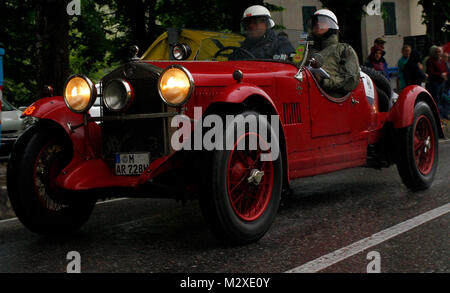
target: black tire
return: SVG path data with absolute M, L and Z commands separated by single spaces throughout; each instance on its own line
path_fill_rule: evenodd
M 382 107 L 380 107 L 380 111 L 385 112 L 389 111 L 389 110 L 392 105 L 391 100 L 392 100 L 393 92 L 392 88 L 389 81 L 386 79 L 387 78 L 372 68 L 364 66 L 361 66 L 361 71 L 362 71 L 368 75 L 375 84 L 376 88 L 382 91 L 378 91 L 378 96 L 382 95 L 387 96 L 388 100 L 388 104 L 389 106 L 387 110 L 385 111 L 381 111 Z M 385 101 L 380 101 L 379 104 L 380 104 Z
M 255 151 L 253 164 L 247 160 L 235 160 L 241 156 L 253 156 L 252 151 L 243 150 L 240 154 L 235 145 L 233 150 L 216 150 L 211 153 L 212 169 L 207 175 L 209 179 L 209 191 L 204 192 L 200 198 L 200 206 L 206 222 L 213 234 L 227 243 L 241 245 L 257 241 L 268 231 L 274 220 L 279 206 L 281 196 L 283 175 L 281 151 L 275 160 L 263 163 L 256 154 L 260 151 Z M 279 145 L 278 138 L 272 126 L 264 118 L 264 122 L 258 123 L 259 129 L 266 129 L 273 134 L 272 138 L 276 138 L 275 145 Z M 253 170 L 265 172 L 259 184 L 247 182 Z M 241 168 L 242 173 L 237 177 L 243 180 L 233 179 L 235 167 L 240 164 L 247 167 Z M 224 140 L 231 137 L 232 132 L 237 133 L 234 125 L 224 134 Z M 247 111 L 241 114 L 245 117 L 252 115 L 259 117 L 260 113 Z M 246 214 L 245 207 L 249 210 L 254 207 L 256 215 Z M 248 125 L 245 126 L 244 137 L 251 136 Z M 241 194 L 241 200 L 235 197 L 236 193 Z M 237 135 L 233 134 L 234 142 L 238 141 Z M 242 182 L 233 185 L 233 180 Z M 255 203 L 257 197 L 259 201 Z M 232 199 L 237 201 L 232 203 Z M 256 195 L 252 198 L 252 194 Z
M 420 100 L 415 106 L 414 111 L 414 120 L 412 125 L 400 131 L 399 141 L 398 158 L 396 163 L 401 178 L 404 184 L 412 191 L 417 191 L 427 189 L 431 186 L 438 166 L 439 142 L 437 124 L 434 116 L 428 104 Z
M 390 108 L 390 100 L 387 94 L 382 90 L 380 88 L 376 87 L 376 88 L 378 95 L 378 107 L 380 112 L 388 112 Z
M 7 172 L 7 183 L 8 193 L 12 207 L 20 221 L 32 232 L 43 235 L 58 235 L 71 233 L 79 229 L 88 219 L 95 205 L 96 199 L 85 194 L 77 193 L 61 189 L 55 185 L 56 176 L 72 159 L 72 148 L 70 143 L 63 134 L 54 129 L 49 129 L 36 127 L 18 139 L 11 154 Z

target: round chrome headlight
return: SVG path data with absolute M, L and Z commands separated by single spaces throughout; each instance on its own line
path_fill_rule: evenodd
M 103 100 L 106 106 L 109 110 L 117 112 L 126 110 L 131 104 L 134 98 L 134 93 L 132 88 L 130 84 L 126 81 L 122 79 L 115 79 L 108 82 L 105 86 L 103 92 Z
M 94 85 L 87 77 L 80 75 L 74 75 L 69 77 L 65 85 L 63 93 L 65 103 L 70 110 L 76 113 L 85 113 L 90 109 L 94 102 L 96 98 L 97 93 Z
M 160 95 L 164 102 L 170 106 L 181 106 L 185 104 L 189 99 L 194 89 L 194 81 L 192 76 L 188 70 L 182 66 L 178 65 L 171 65 L 164 70 L 161 74 L 158 80 L 158 90 Z

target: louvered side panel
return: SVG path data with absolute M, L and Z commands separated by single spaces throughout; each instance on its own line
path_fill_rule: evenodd
M 301 123 L 301 113 L 300 104 L 298 103 L 285 103 L 287 104 L 283 104 L 284 123 L 289 125 L 290 124 L 297 124 Z

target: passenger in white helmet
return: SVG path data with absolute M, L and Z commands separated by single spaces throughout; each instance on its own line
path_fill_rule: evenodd
M 336 97 L 341 97 L 355 89 L 359 82 L 360 74 L 360 70 L 358 58 L 355 52 L 351 46 L 345 43 L 339 43 L 338 35 L 339 29 L 338 21 L 334 13 L 327 9 L 320 9 L 308 20 L 308 32 L 313 35 L 314 44 L 313 48 L 310 52 L 309 57 L 311 57 L 314 53 L 318 53 L 322 56 L 324 60 L 322 68 L 330 75 L 329 79 L 321 78 L 318 74 L 316 77 L 321 87 L 330 95 Z
M 276 59 L 287 60 L 294 54 L 295 50 L 289 41 L 286 36 L 277 36 L 273 30 L 275 24 L 271 17 L 269 10 L 263 6 L 257 5 L 248 7 L 244 12 L 241 22 L 241 32 L 246 38 L 243 42 L 241 48 L 251 53 L 255 59 Z M 242 59 L 250 59 L 250 54 L 243 54 L 242 51 L 236 50 L 230 57 L 231 60 Z

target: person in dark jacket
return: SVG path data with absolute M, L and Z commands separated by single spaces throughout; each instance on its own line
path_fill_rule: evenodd
M 374 46 L 377 46 L 381 48 L 383 52 L 382 54 L 381 61 L 383 62 L 386 69 L 388 68 L 388 66 L 387 62 L 384 57 L 386 53 L 385 48 L 386 41 L 381 37 L 379 37 L 374 40 Z
M 326 71 L 331 76 L 328 78 L 323 78 L 319 75 L 315 75 L 322 89 L 328 94 L 334 97 L 341 97 L 347 94 L 356 88 L 360 79 L 360 70 L 358 58 L 353 48 L 348 44 L 339 42 L 339 27 L 336 15 L 331 11 L 327 9 L 320 9 L 315 12 L 308 21 L 308 32 L 313 35 L 314 45 L 308 53 L 308 59 L 311 59 L 316 53 L 321 55 L 323 59 L 322 69 Z
M 398 71 L 397 88 L 401 90 L 406 87 L 406 85 L 404 73 L 404 67 L 408 60 L 412 50 L 411 46 L 407 44 L 404 44 L 401 51 L 402 55 L 403 56 L 399 59 L 397 63 Z
M 405 81 L 406 86 L 413 85 L 419 85 L 419 86 L 424 82 L 426 78 L 426 74 L 425 74 L 422 69 L 421 58 L 419 51 L 413 50 L 410 55 L 408 60 L 404 66 L 403 69 L 403 73 Z
M 447 74 L 447 79 L 444 85 L 444 88 L 443 93 L 441 98 L 442 110 L 442 114 L 444 118 L 449 119 L 450 119 L 450 77 L 449 79 L 450 72 L 449 53 L 445 52 L 444 52 L 442 56 L 442 60 L 446 66 Z
M 372 68 L 384 75 L 387 79 L 389 79 L 389 75 L 387 65 L 385 61 L 383 61 L 383 57 L 385 53 L 382 47 L 378 46 L 379 45 L 375 45 L 371 48 L 371 52 L 368 58 L 368 59 L 364 65 L 368 67 Z
M 430 51 L 430 55 L 426 63 L 426 68 L 428 76 L 428 81 L 426 85 L 426 89 L 427 89 L 434 99 L 440 110 L 441 115 L 444 116 L 441 103 L 441 98 L 443 93 L 444 87 L 444 83 L 447 79 L 447 72 L 446 65 L 441 61 L 442 53 L 442 48 L 434 46 Z
M 276 35 L 272 28 L 276 25 L 275 24 L 271 17 L 269 10 L 261 5 L 255 5 L 247 8 L 244 12 L 241 22 L 241 31 L 246 38 L 243 42 L 241 47 L 249 52 L 257 59 L 268 59 L 287 60 L 295 55 L 295 49 L 289 41 L 286 35 Z M 249 59 L 250 56 L 236 49 L 230 57 L 230 60 Z

